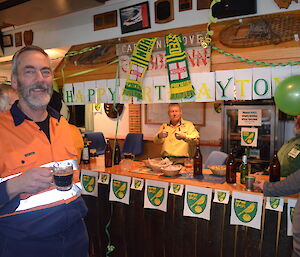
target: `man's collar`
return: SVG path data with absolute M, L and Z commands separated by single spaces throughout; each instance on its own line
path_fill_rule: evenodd
M 31 119 L 19 109 L 18 104 L 19 101 L 17 100 L 12 106 L 10 110 L 12 116 L 14 121 L 15 126 L 17 126 L 23 123 L 25 121 L 23 120 L 28 120 L 32 121 L 32 119 Z M 47 110 L 49 115 L 50 116 L 58 120 L 59 122 L 61 115 L 56 110 L 49 106 L 47 106 Z
M 179 126 L 181 126 L 183 121 L 182 117 L 179 122 Z M 169 123 L 168 122 L 167 126 L 174 126 L 171 122 L 170 120 Z

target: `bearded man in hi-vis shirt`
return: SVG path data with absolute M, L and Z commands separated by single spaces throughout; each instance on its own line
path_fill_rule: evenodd
M 13 88 L 18 91 L 19 100 L 14 103 L 11 109 L 0 114 L 0 140 L 1 144 L 0 175 L 0 257 L 14 257 L 18 256 L 27 257 L 88 257 L 88 238 L 86 228 L 83 219 L 87 212 L 86 206 L 80 195 L 80 190 L 75 183 L 70 191 L 58 192 L 52 184 L 52 175 L 50 166 L 54 163 L 71 162 L 74 168 L 78 167 L 76 150 L 73 142 L 71 130 L 67 121 L 57 112 L 48 105 L 53 92 L 52 85 L 53 76 L 48 55 L 41 48 L 34 46 L 26 46 L 17 52 L 13 57 L 11 82 Z

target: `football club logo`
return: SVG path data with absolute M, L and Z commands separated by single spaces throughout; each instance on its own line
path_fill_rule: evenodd
M 217 197 L 219 202 L 223 202 L 226 196 L 226 192 L 217 192 Z
M 108 175 L 104 174 L 102 174 L 101 177 L 101 182 L 104 183 L 107 181 L 108 177 Z
M 295 208 L 294 207 L 290 207 L 290 218 L 291 222 L 293 222 L 294 210 Z
M 198 214 L 202 213 L 205 209 L 207 204 L 207 195 L 205 194 L 196 193 L 192 192 L 188 192 L 187 195 L 187 203 L 189 208 L 194 214 Z
M 94 176 L 84 175 L 83 174 L 82 181 L 83 179 L 82 183 L 84 188 L 87 192 L 93 192 L 95 188 L 96 183 L 95 182 L 96 180 Z
M 141 185 L 141 180 L 137 180 L 137 178 L 134 182 L 134 186 L 136 189 L 140 187 Z
M 180 190 L 181 189 L 181 185 L 179 184 L 173 184 L 173 191 L 174 193 L 178 193 Z
M 274 198 L 270 198 L 270 205 L 273 209 L 277 209 L 279 205 L 280 201 L 280 199 Z
M 127 185 L 128 183 L 126 182 L 117 180 L 113 180 L 113 184 L 112 187 L 114 195 L 119 199 L 123 199 L 126 194 L 128 185 Z
M 257 211 L 257 202 L 248 201 L 237 199 L 235 199 L 234 202 L 234 209 L 235 213 L 239 220 L 245 223 L 247 223 L 253 220 L 256 215 Z
M 242 133 L 242 137 L 244 141 L 246 144 L 250 144 L 254 141 L 255 137 L 255 132 L 243 131 Z
M 161 205 L 162 201 L 163 201 L 165 192 L 164 193 L 164 188 L 152 186 L 148 186 L 147 189 L 147 195 L 149 200 L 152 205 L 157 206 Z

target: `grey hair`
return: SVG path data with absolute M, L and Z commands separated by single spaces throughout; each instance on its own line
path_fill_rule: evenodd
M 48 54 L 41 48 L 37 46 L 31 45 L 29 45 L 22 48 L 14 54 L 12 61 L 12 75 L 16 77 L 18 76 L 17 65 L 18 67 L 18 61 L 21 54 L 28 51 L 36 51 L 41 53 L 47 57 L 48 58 L 49 58 Z

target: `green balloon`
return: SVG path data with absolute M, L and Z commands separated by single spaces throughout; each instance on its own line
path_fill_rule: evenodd
M 279 109 L 280 110 L 285 113 L 289 115 L 300 115 L 300 75 L 296 75 L 288 78 L 279 83 L 275 91 L 274 100 L 275 98 L 275 103 Z

